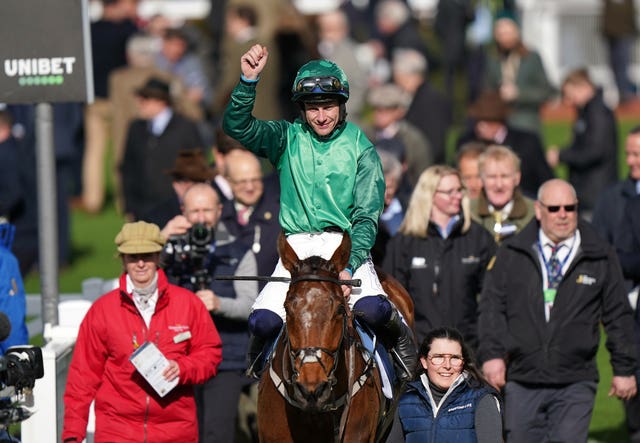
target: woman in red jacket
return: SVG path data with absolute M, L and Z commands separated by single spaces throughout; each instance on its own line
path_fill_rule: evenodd
M 96 428 L 94 442 L 197 442 L 198 431 L 192 385 L 202 383 L 214 375 L 221 360 L 221 342 L 217 331 L 203 303 L 191 292 L 168 283 L 164 272 L 158 268 L 160 253 L 165 241 L 156 225 L 143 222 L 125 224 L 115 240 L 125 269 L 118 288 L 104 295 L 92 305 L 81 324 L 69 372 L 64 396 L 65 412 L 62 438 L 64 442 L 81 442 L 85 437 L 90 405 L 95 399 Z M 177 382 L 176 386 L 161 397 L 129 360 L 137 349 L 149 342 L 154 343 L 169 362 L 161 375 L 165 382 Z

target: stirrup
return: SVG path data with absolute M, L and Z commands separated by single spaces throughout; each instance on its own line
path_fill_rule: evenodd
M 414 376 L 411 370 L 409 370 L 405 362 L 395 347 L 390 350 L 390 352 L 394 365 L 394 369 L 396 374 L 396 378 L 402 383 L 406 383 L 413 380 Z
M 266 365 L 265 365 L 262 353 L 256 357 L 250 365 L 245 372 L 246 376 L 253 379 L 259 380 L 261 377 Z

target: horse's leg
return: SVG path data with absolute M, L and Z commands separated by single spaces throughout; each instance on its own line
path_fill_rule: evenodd
M 262 443 L 293 443 L 294 441 L 291 434 L 286 413 L 286 402 L 276 389 L 269 375 L 269 371 L 267 369 L 263 374 L 259 384 L 258 393 L 258 412 L 257 417 L 259 441 Z
M 372 377 L 367 382 L 356 395 L 352 398 L 344 431 L 344 436 L 341 441 L 347 442 L 366 443 L 375 443 L 377 425 L 380 414 L 380 394 L 380 388 L 379 383 L 375 383 Z

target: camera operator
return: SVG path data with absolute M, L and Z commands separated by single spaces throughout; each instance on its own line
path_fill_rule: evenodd
M 208 184 L 195 184 L 185 192 L 183 199 L 183 215 L 174 217 L 161 231 L 169 240 L 163 254 L 165 269 L 171 280 L 195 292 L 210 312 L 222 339 L 224 348 L 223 359 L 217 376 L 196 388 L 196 394 L 201 442 L 219 441 L 224 442 L 234 442 L 238 400 L 242 391 L 252 381 L 244 375 L 246 368 L 245 357 L 249 340 L 247 319 L 258 292 L 257 281 L 243 281 L 215 280 L 214 275 L 257 275 L 256 259 L 252 251 L 230 234 L 225 225 L 220 222 L 221 206 L 217 192 Z
M 85 437 L 90 405 L 95 398 L 96 427 L 95 442 L 149 441 L 154 442 L 197 442 L 196 410 L 192 385 L 203 382 L 216 374 L 216 369 L 221 359 L 221 342 L 215 327 L 209 320 L 205 309 L 193 293 L 169 283 L 164 272 L 159 268 L 160 254 L 165 242 L 157 225 L 141 222 L 125 224 L 115 240 L 125 270 L 119 281 L 119 287 L 99 298 L 90 308 L 81 324 L 68 374 L 64 398 L 64 426 L 62 434 L 63 442 L 82 442 Z M 160 375 L 168 382 L 178 380 L 178 384 L 161 397 L 144 378 L 146 372 L 140 373 L 129 359 L 135 351 L 153 349 L 152 342 L 169 362 Z

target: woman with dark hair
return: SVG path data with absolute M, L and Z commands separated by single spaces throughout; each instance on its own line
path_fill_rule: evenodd
M 409 383 L 406 391 L 400 400 L 399 415 L 406 443 L 416 443 L 437 442 L 441 443 L 454 442 L 502 443 L 502 425 L 501 406 L 497 392 L 489 385 L 475 365 L 472 352 L 464 341 L 461 333 L 457 329 L 444 327 L 432 330 L 426 337 L 420 347 L 420 362 L 424 372 L 416 381 Z

